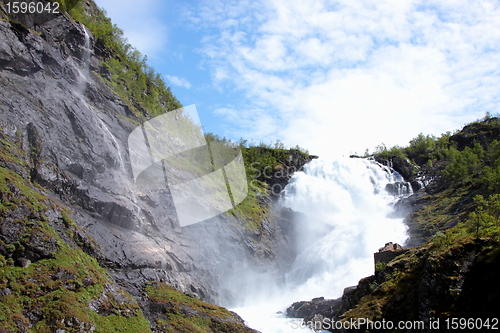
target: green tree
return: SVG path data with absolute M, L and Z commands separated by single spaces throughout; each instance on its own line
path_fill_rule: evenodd
M 483 158 L 484 156 L 484 150 L 478 143 L 472 148 L 466 147 L 462 152 L 453 147 L 449 148 L 448 155 L 450 162 L 445 168 L 443 172 L 449 182 L 457 186 L 462 184 L 473 183 L 480 173 L 484 166 Z
M 494 234 L 499 234 L 500 230 L 500 194 L 494 194 L 485 199 L 483 195 L 478 195 L 474 197 L 474 203 L 478 206 L 475 210 L 469 214 L 469 230 L 474 233 L 475 237 L 478 239 L 482 236 L 491 236 Z
M 285 149 L 285 147 L 284 143 L 280 140 L 278 138 L 274 144 L 274 148 L 277 149 Z

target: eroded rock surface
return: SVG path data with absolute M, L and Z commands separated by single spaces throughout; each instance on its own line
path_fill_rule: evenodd
M 245 228 L 245 221 L 241 221 L 229 214 L 221 215 L 204 222 L 182 228 L 178 226 L 174 205 L 168 189 L 152 190 L 141 188 L 134 182 L 128 154 L 128 136 L 141 120 L 131 111 L 129 106 L 112 91 L 99 75 L 107 75 L 100 62 L 112 53 L 99 41 L 90 36 L 90 43 L 86 46 L 86 30 L 82 25 L 60 14 L 38 22 L 20 17 L 18 22 L 0 21 L 0 138 L 18 147 L 16 161 L 5 159 L 0 164 L 47 190 L 46 195 L 68 207 L 69 217 L 99 244 L 100 250 L 95 256 L 134 297 L 140 297 L 145 281 L 164 281 L 189 294 L 210 302 L 226 305 L 239 298 L 238 288 L 246 282 L 246 271 L 255 270 L 280 278 L 291 259 L 286 235 L 274 217 L 263 217 L 260 226 L 252 231 Z M 41 258 L 50 257 L 54 246 L 50 238 L 42 240 L 34 233 L 32 243 L 19 258 L 25 258 L 18 264 L 24 266 Z M 2 225 L 2 236 L 7 239 L 23 232 L 22 227 L 6 220 Z

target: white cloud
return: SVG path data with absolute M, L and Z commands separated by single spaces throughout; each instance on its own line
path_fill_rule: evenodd
M 237 87 L 247 97 L 234 107 L 241 116 L 228 115 L 227 120 L 234 123 L 236 137 L 247 135 L 250 139 L 272 141 L 280 137 L 288 144 L 307 146 L 311 151 L 347 153 L 372 148 L 381 143 L 403 145 L 420 132 L 438 134 L 458 127 L 483 115 L 487 111 L 498 113 L 500 78 L 500 10 L 497 2 L 456 0 L 430 2 L 389 0 L 376 2 L 368 1 L 300 1 L 275 0 L 249 3 L 237 1 L 218 2 L 213 6 L 206 6 L 198 15 L 207 31 L 216 31 L 204 39 L 204 51 L 218 87 Z
M 277 137 L 269 134 L 278 133 L 279 127 L 277 123 L 277 119 L 267 112 L 267 110 L 255 108 L 245 110 L 230 108 L 218 108 L 213 111 L 214 115 L 223 117 L 228 121 L 233 123 L 238 122 L 240 125 L 239 133 L 241 138 L 255 141 L 256 143 L 263 142 L 268 143 L 277 139 Z M 227 131 L 232 131 L 229 127 L 225 126 Z M 268 138 L 265 140 L 261 139 L 263 138 Z
M 176 76 L 166 75 L 164 75 L 166 79 L 168 79 L 172 85 L 174 85 L 186 88 L 186 89 L 190 89 L 192 87 L 191 83 L 187 80 L 183 78 L 180 78 Z
M 145 55 L 153 55 L 161 51 L 167 42 L 168 29 L 166 23 L 162 19 L 161 14 L 165 5 L 164 1 L 158 0 L 143 0 L 139 2 L 133 1 L 111 0 L 95 0 L 98 6 L 105 9 L 109 17 L 112 17 L 112 22 L 122 29 L 129 43 Z

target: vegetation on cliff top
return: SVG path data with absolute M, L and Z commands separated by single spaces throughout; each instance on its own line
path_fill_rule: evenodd
M 98 8 L 93 1 L 57 0 L 63 9 L 68 9 L 68 13 L 75 21 L 83 23 L 93 34 L 95 43 L 100 52 L 102 77 L 119 97 L 123 99 L 140 119 L 149 116 L 153 117 L 165 112 L 174 110 L 183 106 L 171 92 L 169 87 L 165 83 L 161 75 L 147 64 L 147 58 L 126 41 L 122 30 L 112 23 L 103 10 Z
M 426 176 L 433 179 L 434 184 L 433 188 L 428 190 L 429 194 L 420 200 L 424 207 L 411 214 L 408 219 L 409 224 L 415 226 L 414 232 L 419 234 L 423 238 L 427 238 L 433 235 L 440 239 L 451 233 L 461 230 L 477 238 L 481 236 L 493 236 L 499 231 L 498 218 L 494 210 L 498 208 L 498 195 L 500 191 L 500 119 L 487 115 L 482 119 L 467 125 L 461 130 L 453 134 L 449 132 L 438 137 L 421 134 L 411 141 L 409 147 L 395 147 L 388 149 L 380 145 L 374 156 L 390 160 L 399 157 L 415 165 L 415 176 Z M 457 225 L 458 227 L 451 230 L 451 227 Z

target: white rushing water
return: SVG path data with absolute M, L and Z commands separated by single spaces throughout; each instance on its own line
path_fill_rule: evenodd
M 79 76 L 77 79 L 77 87 L 80 92 L 84 94 L 87 87 L 87 84 L 89 80 L 89 69 L 90 65 L 91 47 L 90 43 L 91 43 L 90 35 L 85 27 L 82 23 L 82 27 L 84 34 L 84 44 L 82 48 L 82 57 L 80 66 L 76 66 Z
M 305 166 L 304 172 L 295 173 L 284 194 L 280 204 L 305 214 L 305 221 L 299 224 L 300 241 L 298 245 L 299 254 L 286 278 L 286 285 L 278 288 L 272 295 L 268 293 L 260 302 L 234 310 L 244 318 L 249 326 L 265 333 L 292 332 L 312 332 L 306 329 L 301 330 L 297 328 L 301 321 L 293 321 L 276 312 L 283 311 L 294 301 L 309 300 L 315 297 L 336 298 L 341 296 L 344 288 L 358 284 L 359 279 L 374 274 L 373 253 L 390 241 L 403 244 L 407 237 L 406 228 L 401 218 L 391 218 L 392 204 L 398 199 L 385 191 L 386 184 L 404 181 L 402 177 L 388 168 L 369 160 L 361 159 L 339 158 L 330 160 L 314 160 Z

